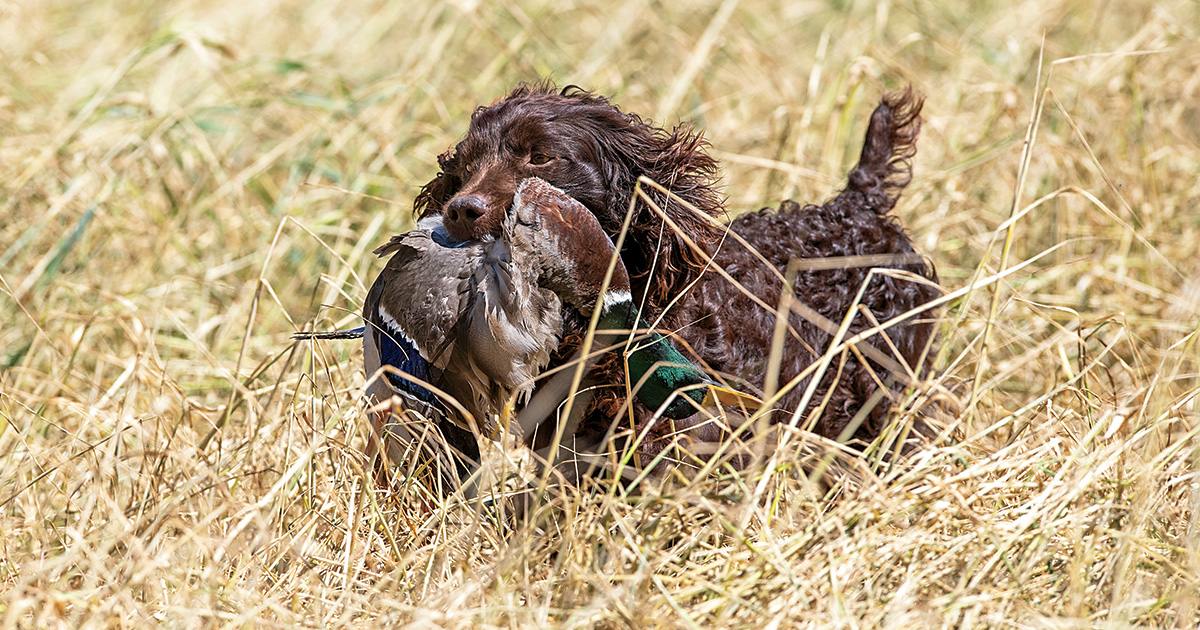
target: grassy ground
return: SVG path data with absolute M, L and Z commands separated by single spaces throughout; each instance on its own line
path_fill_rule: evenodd
M 254 2 L 0 2 L 0 600 L 0 627 L 594 627 L 1195 627 L 1200 619 L 1200 348 L 1200 7 L 1188 0 L 957 2 L 578 2 Z M 911 83 L 929 97 L 915 179 L 897 210 L 950 290 L 966 289 L 945 314 L 942 366 L 964 395 L 953 442 L 922 453 L 908 469 L 863 476 L 819 496 L 784 462 L 769 475 L 702 480 L 633 498 L 591 492 L 561 499 L 542 533 L 510 530 L 457 503 L 436 503 L 415 484 L 394 492 L 377 491 L 354 462 L 364 443 L 357 344 L 292 345 L 287 335 L 312 320 L 320 327 L 350 324 L 378 264 L 369 251 L 410 224 L 411 199 L 476 106 L 539 74 L 590 86 L 665 124 L 684 119 L 702 126 L 726 169 L 725 192 L 735 213 L 790 198 L 819 200 L 831 194 L 851 165 L 870 110 L 883 90 Z M 1002 281 L 972 290 L 972 282 L 999 273 Z

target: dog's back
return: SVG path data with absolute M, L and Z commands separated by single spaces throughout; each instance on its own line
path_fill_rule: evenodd
M 915 253 L 907 233 L 890 213 L 911 177 L 911 163 L 920 126 L 921 99 L 908 90 L 886 94 L 872 115 L 859 163 L 849 174 L 847 186 L 832 200 L 821 206 L 785 202 L 780 208 L 744 214 L 732 223 L 732 230 L 759 254 L 752 253 L 729 236 L 714 258 L 742 287 L 713 272 L 708 274 L 668 321 L 681 327 L 680 334 L 710 366 L 762 390 L 774 368 L 770 362 L 782 285 L 779 279 L 792 263 L 795 275 L 793 303 L 778 367 L 777 389 L 786 391 L 778 402 L 776 421 L 789 421 L 797 407 L 804 406 L 797 423 L 831 439 L 854 437 L 868 441 L 880 433 L 898 392 L 926 369 L 933 328 L 929 313 L 890 327 L 834 358 L 810 392 L 812 374 L 797 378 L 827 351 L 834 333 L 851 310 L 853 317 L 845 339 L 937 298 L 935 269 Z

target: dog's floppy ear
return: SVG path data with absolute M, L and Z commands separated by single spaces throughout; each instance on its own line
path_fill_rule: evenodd
M 455 146 L 438 156 L 439 172 L 435 178 L 424 185 L 414 200 L 414 213 L 417 218 L 423 218 L 430 215 L 440 213 L 445 203 L 449 201 L 458 191 L 461 187 L 462 183 L 458 175 L 458 158 Z
M 680 125 L 668 133 L 643 121 L 636 115 L 624 114 L 624 126 L 610 130 L 613 135 L 607 149 L 617 154 L 614 162 L 622 172 L 611 174 L 613 182 L 609 207 L 623 216 L 630 203 L 629 193 L 633 191 L 639 176 L 646 176 L 671 192 L 668 196 L 656 188 L 643 186 L 642 192 L 676 224 L 680 230 L 675 231 L 642 199 L 636 199 L 630 237 L 623 249 L 622 255 L 636 285 L 644 287 L 648 303 L 656 310 L 665 306 L 702 272 L 706 260 L 687 243 L 688 238 L 696 245 L 710 251 L 720 237 L 720 229 L 685 206 L 680 199 L 708 216 L 716 216 L 722 211 L 723 203 L 716 187 L 719 174 L 718 164 L 707 152 L 707 142 L 688 125 Z

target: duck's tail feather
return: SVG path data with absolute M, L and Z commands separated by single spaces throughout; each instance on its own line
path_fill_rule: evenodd
M 291 338 L 295 340 L 314 340 L 359 339 L 363 337 L 365 333 L 365 326 L 352 329 L 335 331 L 301 331 L 293 333 Z

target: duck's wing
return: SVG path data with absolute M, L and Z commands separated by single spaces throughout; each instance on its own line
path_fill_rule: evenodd
M 363 315 L 367 330 L 364 335 L 364 366 L 369 377 L 386 364 L 415 378 L 410 379 L 389 372 L 382 378 L 393 391 L 411 396 L 424 402 L 444 408 L 436 395 L 417 380 L 438 387 L 448 363 L 457 351 L 455 327 L 467 301 L 467 282 L 478 253 L 469 248 L 445 248 L 435 243 L 427 231 L 416 231 L 393 237 L 390 242 L 375 252 L 381 256 L 391 254 L 389 262 L 376 279 L 367 295 Z
M 443 333 L 452 329 L 461 310 L 462 288 L 451 276 L 461 277 L 463 273 L 454 271 L 470 256 L 470 252 L 455 252 L 445 258 L 438 255 L 445 247 L 439 245 L 427 229 L 397 236 L 375 251 L 376 255 L 392 257 L 369 290 L 364 306 L 364 365 L 368 380 L 368 398 L 377 405 L 398 395 L 404 402 L 404 406 L 417 412 L 436 425 L 448 445 L 453 449 L 455 465 L 460 480 L 465 480 L 475 468 L 480 458 L 478 443 L 472 431 L 464 427 L 448 403 L 417 380 L 455 396 L 445 381 L 443 370 L 453 351 L 454 335 Z M 408 378 L 389 369 L 373 379 L 386 364 L 406 374 Z M 444 303 L 440 309 L 427 308 L 430 302 Z M 404 429 L 399 429 L 401 436 L 409 433 Z

